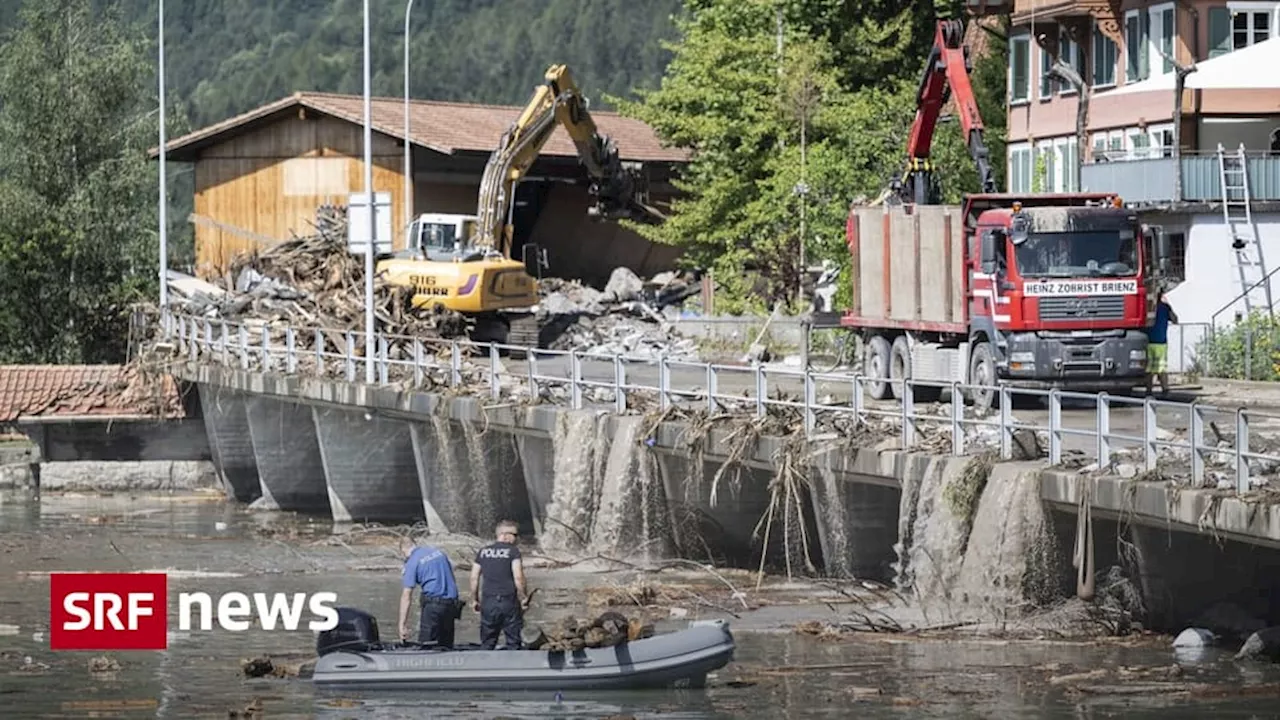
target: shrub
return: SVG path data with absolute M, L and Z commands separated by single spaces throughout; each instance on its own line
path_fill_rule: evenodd
M 1196 347 L 1197 369 L 1203 376 L 1235 379 L 1246 379 L 1258 381 L 1280 381 L 1280 321 L 1270 311 L 1256 310 L 1240 321 L 1226 327 L 1216 328 L 1199 342 Z

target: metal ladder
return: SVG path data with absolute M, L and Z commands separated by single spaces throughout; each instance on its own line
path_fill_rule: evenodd
M 1251 209 L 1252 202 L 1249 183 L 1246 152 L 1242 142 L 1235 153 L 1228 154 L 1220 142 L 1217 147 L 1222 193 L 1222 207 L 1225 226 L 1235 252 L 1235 263 L 1240 279 L 1240 290 L 1247 314 L 1256 309 L 1270 310 L 1272 306 L 1272 295 L 1261 244 L 1256 234 Z

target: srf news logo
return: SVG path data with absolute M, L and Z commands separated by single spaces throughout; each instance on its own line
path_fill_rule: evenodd
M 50 578 L 50 646 L 52 650 L 162 650 L 167 648 L 168 628 L 168 596 L 167 575 L 162 573 L 51 573 Z M 296 630 L 300 627 L 304 606 L 316 617 L 307 623 L 308 630 L 327 631 L 337 625 L 336 594 L 328 592 L 315 593 L 308 599 L 306 594 L 254 593 L 252 597 L 240 592 L 223 593 L 216 601 L 204 592 L 179 593 L 179 630 L 191 630 L 193 611 L 200 613 L 199 629 L 211 630 L 214 616 L 222 629 L 235 632 L 248 631 L 255 616 L 264 629 Z

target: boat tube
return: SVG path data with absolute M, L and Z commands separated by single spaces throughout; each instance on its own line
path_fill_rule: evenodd
M 736 646 L 726 620 L 692 621 L 686 629 L 612 646 L 569 651 L 482 649 L 477 645 L 456 645 L 452 650 L 414 643 L 381 643 L 375 617 L 355 608 L 338 608 L 339 625 L 318 635 L 317 658 L 312 675 L 313 684 L 330 687 L 404 689 L 475 690 L 618 690 L 652 688 L 704 688 L 707 674 L 731 662 Z

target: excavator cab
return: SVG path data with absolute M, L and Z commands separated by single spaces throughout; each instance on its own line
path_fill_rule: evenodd
M 469 244 L 477 222 L 475 215 L 442 214 L 421 214 L 410 225 L 408 236 L 407 249 L 416 256 L 438 261 L 452 259 L 460 255 Z

